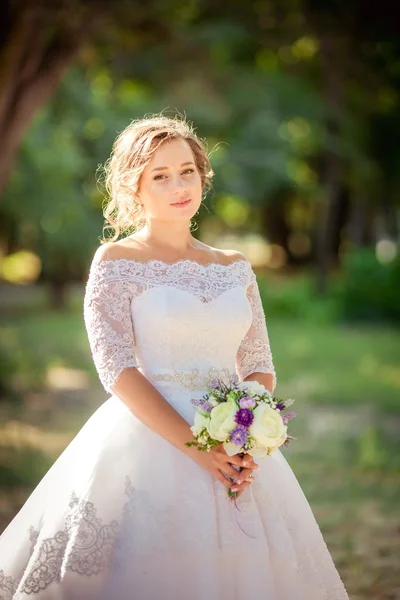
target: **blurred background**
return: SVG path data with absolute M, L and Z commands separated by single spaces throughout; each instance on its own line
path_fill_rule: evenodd
M 297 439 L 282 450 L 306 493 L 351 599 L 400 599 L 400 453 L 400 255 L 400 39 L 396 19 L 388 3 L 290 0 L 271 1 L 154 0 L 150 3 L 122 0 L 7 0 L 0 29 L 0 531 L 8 524 L 44 473 L 90 415 L 106 398 L 93 366 L 83 321 L 82 302 L 89 266 L 101 234 L 103 191 L 96 182 L 96 170 L 108 158 L 114 138 L 132 119 L 163 110 L 170 117 L 178 112 L 195 122 L 199 136 L 207 138 L 215 174 L 214 186 L 198 216 L 195 235 L 211 245 L 242 250 L 253 263 L 260 285 L 278 379 L 277 396 L 295 398 L 298 416 L 291 428 Z

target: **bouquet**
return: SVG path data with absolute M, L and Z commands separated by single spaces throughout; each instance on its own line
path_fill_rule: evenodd
M 260 458 L 271 454 L 283 444 L 288 445 L 290 439 L 296 439 L 287 434 L 287 423 L 297 415 L 294 411 L 284 412 L 295 400 L 289 399 L 285 401 L 275 397 L 262 385 L 254 381 L 246 381 L 240 382 L 235 374 L 228 384 L 218 379 L 213 379 L 208 386 L 206 395 L 199 399 L 192 399 L 191 403 L 197 407 L 193 426 L 190 428 L 194 436 L 194 441 L 186 442 L 186 446 L 194 446 L 203 451 L 209 451 L 213 447 L 222 443 L 226 453 L 230 456 L 247 453 L 254 457 Z M 236 498 L 237 494 L 229 490 L 229 496 Z

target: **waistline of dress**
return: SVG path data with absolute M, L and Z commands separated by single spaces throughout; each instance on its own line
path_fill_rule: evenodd
M 227 383 L 238 377 L 235 370 L 227 368 L 219 368 L 211 367 L 207 369 L 196 368 L 184 369 L 158 369 L 153 371 L 145 368 L 139 368 L 143 374 L 150 382 L 166 384 L 177 385 L 181 387 L 192 391 L 197 390 L 203 390 L 212 384 L 217 379 Z

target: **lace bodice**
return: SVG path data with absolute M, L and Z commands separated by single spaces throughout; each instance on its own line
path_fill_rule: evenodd
M 228 265 L 217 263 L 201 264 L 190 259 L 183 259 L 170 263 L 155 259 L 144 262 L 120 258 L 92 263 L 86 288 L 84 307 L 84 317 L 95 366 L 105 389 L 110 392 L 124 369 L 132 367 L 140 368 L 145 374 L 180 369 L 199 369 L 220 368 L 236 372 L 242 380 L 253 372 L 272 373 L 276 382 L 266 323 L 256 278 L 249 261 L 241 258 Z

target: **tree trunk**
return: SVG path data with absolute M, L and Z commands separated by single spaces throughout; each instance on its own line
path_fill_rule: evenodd
M 288 196 L 289 192 L 286 190 L 281 190 L 272 201 L 265 202 L 262 206 L 261 221 L 261 226 L 264 237 L 272 244 L 276 244 L 280 246 L 285 250 L 289 264 L 295 261 L 295 257 L 293 257 L 288 246 L 288 242 L 291 231 L 287 222 L 285 214 L 287 206 Z
M 52 309 L 60 312 L 66 310 L 68 302 L 67 301 L 67 292 L 68 288 L 66 282 L 58 281 L 59 280 L 54 280 L 49 282 L 50 301 L 50 305 Z
M 359 191 L 355 191 L 352 198 L 350 211 L 348 236 L 351 245 L 356 247 L 365 246 L 369 246 L 371 242 L 368 225 L 367 218 L 368 207 L 366 198 Z
M 333 230 L 332 237 L 333 248 L 332 249 L 332 258 L 333 264 L 338 265 L 340 261 L 339 253 L 342 242 L 342 234 L 349 220 L 350 210 L 350 196 L 349 189 L 342 183 L 340 186 L 337 202 L 336 213 L 334 221 L 332 225 Z
M 37 111 L 51 96 L 57 87 L 64 72 L 87 38 L 97 24 L 95 18 L 88 19 L 83 11 L 78 15 L 66 15 L 54 8 L 42 5 L 37 6 L 32 2 L 28 2 L 19 11 L 15 18 L 10 17 L 5 28 L 0 33 L 1 52 L 0 57 L 0 135 L 2 143 L 0 166 L 0 195 L 5 188 L 23 136 Z
M 344 168 L 343 161 L 337 151 L 331 150 L 326 152 L 322 172 L 323 196 L 320 202 L 316 236 L 316 252 L 317 272 L 316 289 L 319 296 L 326 292 L 328 275 L 334 263 L 335 253 L 335 234 L 338 230 L 338 225 L 340 221 L 340 205 L 344 174 Z M 337 143 L 340 135 L 340 112 L 343 101 L 344 76 L 341 69 L 341 40 L 329 36 L 321 37 L 321 51 L 324 57 L 325 88 L 324 89 L 326 105 L 330 115 L 327 120 L 327 130 L 332 142 Z

